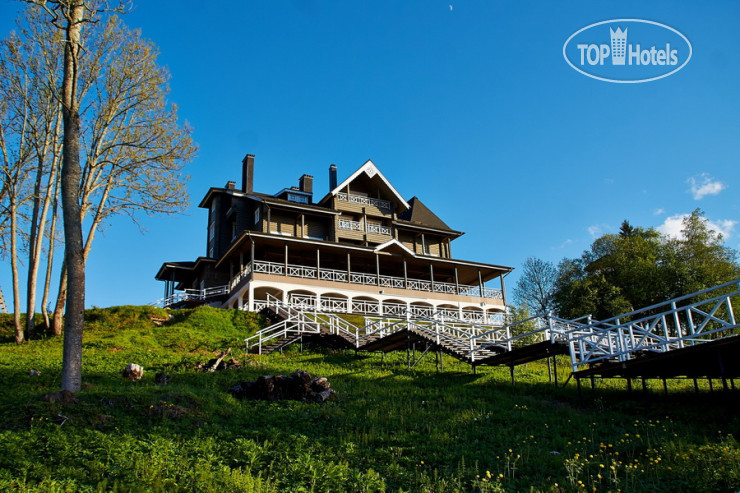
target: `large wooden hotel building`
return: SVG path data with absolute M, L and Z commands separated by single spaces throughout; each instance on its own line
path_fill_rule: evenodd
M 298 184 L 271 195 L 253 191 L 254 155 L 248 155 L 243 159 L 241 187 L 231 180 L 222 188 L 210 188 L 198 206 L 208 210 L 206 255 L 193 261 L 163 263 L 155 278 L 165 282 L 165 306 L 174 306 L 201 301 L 224 307 L 258 311 L 271 299 L 277 299 L 301 309 L 380 316 L 399 314 L 446 317 L 477 323 L 493 323 L 503 320 L 506 304 L 504 276 L 511 271 L 511 267 L 454 259 L 451 244 L 464 233 L 452 229 L 417 198 L 405 200 L 370 160 L 339 183 L 337 166 L 329 167 L 329 193 L 315 202 L 313 176 L 301 175 Z

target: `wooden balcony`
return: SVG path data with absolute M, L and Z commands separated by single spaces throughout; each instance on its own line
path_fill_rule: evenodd
M 264 261 L 255 261 L 247 264 L 233 277 L 230 283 L 230 289 L 234 289 L 247 277 L 252 273 L 259 273 L 279 276 L 335 282 L 358 284 L 367 286 L 406 289 L 416 291 L 481 298 L 496 300 L 503 300 L 503 290 L 487 287 L 450 283 L 427 280 L 381 275 L 369 273 L 316 267 L 310 266 Z

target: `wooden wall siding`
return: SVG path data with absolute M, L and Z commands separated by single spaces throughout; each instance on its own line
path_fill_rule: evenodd
M 428 244 L 429 255 L 437 256 L 441 256 L 441 251 L 440 244 L 438 241 L 434 241 L 429 243 Z
M 414 236 L 408 233 L 400 231 L 396 229 L 398 241 L 411 250 L 412 252 L 415 251 L 415 245 Z
M 326 239 L 329 237 L 329 229 L 328 224 L 322 221 L 314 219 L 306 219 L 304 225 L 305 223 L 305 231 L 303 231 L 303 236 L 306 237 Z
M 344 239 L 364 241 L 365 237 L 364 231 L 349 230 L 336 228 L 336 230 L 338 239 Z
M 367 241 L 372 244 L 381 244 L 386 242 L 390 240 L 391 237 L 387 235 L 375 234 L 371 233 L 367 233 Z
M 336 210 L 350 212 L 358 214 L 362 214 L 363 212 L 369 216 L 380 217 L 390 219 L 392 219 L 393 215 L 392 211 L 385 210 L 374 206 L 352 203 L 335 199 L 334 200 L 334 205 Z
M 296 236 L 296 220 L 295 216 L 278 212 L 274 210 L 271 211 L 270 224 L 270 233 L 285 234 Z

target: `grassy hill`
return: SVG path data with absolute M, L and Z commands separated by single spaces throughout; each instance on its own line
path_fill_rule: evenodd
M 413 369 L 406 368 L 406 352 L 381 356 L 294 348 L 271 356 L 244 356 L 243 340 L 265 322 L 254 314 L 203 307 L 175 312 L 167 324 L 157 328 L 149 317 L 171 314 L 154 308 L 125 306 L 87 311 L 84 357 L 84 384 L 75 404 L 48 403 L 41 397 L 59 388 L 62 338 L 35 340 L 19 347 L 12 344 L 10 320 L 0 319 L 0 488 L 4 491 L 441 491 L 736 491 L 740 486 L 740 419 L 737 391 L 728 396 L 705 389 L 697 397 L 691 384 L 673 383 L 667 397 L 655 383 L 649 394 L 625 392 L 623 382 L 598 382 L 596 391 L 586 390 L 584 406 L 578 406 L 574 384 L 555 389 L 543 363 L 517 369 L 517 385 L 510 384 L 508 368 L 483 368 L 474 376 L 468 367 L 446 357 L 444 372 L 437 373 L 431 353 Z M 328 378 L 340 397 L 326 404 L 238 401 L 225 391 L 239 380 L 254 380 L 260 375 L 290 373 L 298 368 Z M 210 373 L 197 371 L 195 366 L 230 346 L 243 368 Z M 146 369 L 142 381 L 130 382 L 119 375 L 127 363 L 138 363 Z M 159 386 L 153 379 L 158 371 L 172 375 L 170 384 Z M 567 361 L 560 360 L 560 374 L 567 374 Z M 28 375 L 31 369 L 41 371 L 39 376 Z

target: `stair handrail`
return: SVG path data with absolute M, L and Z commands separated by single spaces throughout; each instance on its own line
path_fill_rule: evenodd
M 740 279 L 729 282 L 624 314 L 593 325 L 593 333 L 579 335 L 571 337 L 571 347 L 573 371 L 584 365 L 611 359 L 626 361 L 634 358 L 636 354 L 643 351 L 654 352 L 664 352 L 710 341 L 708 337 L 716 334 L 730 332 L 739 327 L 732 305 L 732 299 L 740 296 Z M 734 285 L 734 290 L 681 306 L 677 306 L 679 302 L 724 289 Z M 724 307 L 726 319 L 720 318 L 722 314 L 716 313 Z M 706 331 L 711 322 L 719 326 Z M 646 314 L 640 318 L 628 320 L 638 314 Z M 693 318 L 700 318 L 701 322 L 697 325 Z M 653 312 L 658 308 L 664 308 L 659 312 Z M 724 334 L 723 338 L 733 334 Z M 599 343 L 602 347 L 593 347 Z

